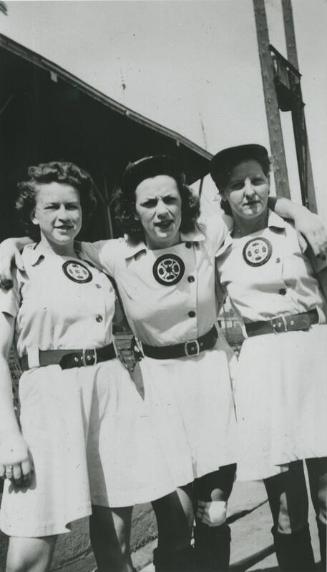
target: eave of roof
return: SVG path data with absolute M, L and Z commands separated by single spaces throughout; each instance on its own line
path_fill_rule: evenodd
M 34 65 L 53 74 L 70 85 L 77 88 L 82 92 L 96 100 L 113 111 L 125 117 L 134 122 L 146 127 L 151 130 L 175 141 L 177 146 L 181 145 L 208 161 L 212 158 L 212 154 L 182 135 L 151 120 L 127 107 L 106 95 L 101 92 L 49 60 L 0 33 L 0 47 L 30 62 Z

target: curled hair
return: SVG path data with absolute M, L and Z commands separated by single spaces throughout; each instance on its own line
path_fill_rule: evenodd
M 144 230 L 138 218 L 136 218 L 136 210 L 135 206 L 136 202 L 135 189 L 127 192 L 120 188 L 115 193 L 113 199 L 113 206 L 114 216 L 122 233 L 127 235 L 130 240 L 136 244 L 145 240 Z M 193 194 L 190 188 L 180 181 L 175 179 L 177 184 L 181 199 L 181 225 L 180 230 L 183 234 L 195 231 L 197 221 L 200 215 L 200 203 L 198 197 Z
M 76 165 L 70 162 L 51 162 L 47 163 L 42 163 L 28 168 L 28 177 L 25 181 L 19 182 L 17 186 L 18 190 L 16 202 L 16 210 L 20 221 L 26 233 L 32 238 L 38 240 L 39 238 L 39 228 L 32 224 L 31 217 L 36 205 L 36 195 L 39 185 L 45 184 L 49 184 L 53 182 L 69 185 L 79 191 L 82 211 L 85 223 L 87 224 L 94 213 L 97 203 L 95 191 L 95 183 L 88 173 Z

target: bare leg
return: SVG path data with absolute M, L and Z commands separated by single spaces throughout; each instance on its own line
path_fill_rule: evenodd
M 10 537 L 8 551 L 7 555 L 6 572 L 44 572 L 49 569 L 57 537 L 58 536 L 50 536 L 48 537 L 37 538 L 15 537 Z
M 111 509 L 106 507 L 97 506 L 93 506 L 93 513 L 90 519 L 90 532 L 91 542 L 99 572 L 133 572 L 133 567 L 130 555 L 130 535 L 131 529 L 132 507 L 118 508 Z

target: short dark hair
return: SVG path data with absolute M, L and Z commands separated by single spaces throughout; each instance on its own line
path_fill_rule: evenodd
M 196 197 L 185 183 L 185 175 L 175 158 L 165 155 L 157 155 L 153 156 L 147 156 L 137 161 L 128 164 L 123 174 L 120 188 L 115 193 L 113 202 L 115 218 L 122 232 L 128 235 L 129 239 L 136 243 L 144 240 L 144 232 L 141 224 L 139 220 L 135 218 L 135 190 L 140 183 L 147 178 L 154 177 L 158 175 L 167 175 L 173 178 L 176 182 L 181 198 L 182 205 L 181 222 L 181 232 L 185 233 L 194 231 L 200 214 L 200 205 L 198 197 Z
M 54 182 L 70 185 L 79 191 L 83 216 L 87 225 L 94 212 L 97 204 L 95 184 L 91 176 L 85 171 L 73 163 L 69 162 L 54 162 L 42 163 L 28 168 L 28 178 L 24 181 L 18 183 L 17 187 L 18 189 L 16 203 L 16 208 L 20 221 L 28 235 L 35 240 L 39 239 L 39 228 L 31 223 L 31 215 L 36 205 L 36 194 L 39 184 L 48 184 Z

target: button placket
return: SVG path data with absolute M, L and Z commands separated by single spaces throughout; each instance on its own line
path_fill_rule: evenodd
M 188 338 L 191 339 L 196 338 L 198 334 L 197 317 L 197 289 L 196 272 L 197 266 L 196 250 L 193 246 L 193 243 L 186 242 L 185 246 L 187 250 L 185 254 L 185 272 L 188 277 L 187 279 L 189 286 L 189 305 L 186 314 L 190 322 L 188 334 Z

